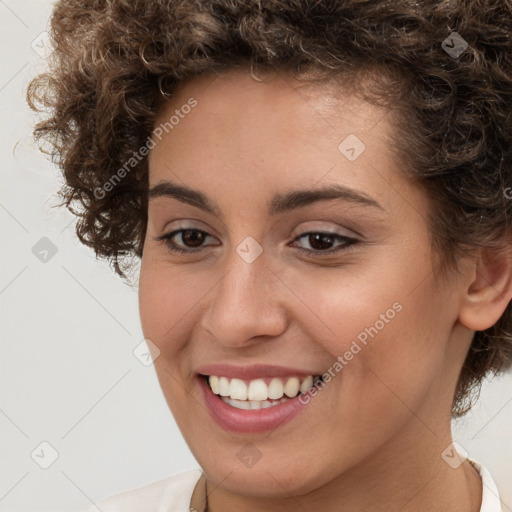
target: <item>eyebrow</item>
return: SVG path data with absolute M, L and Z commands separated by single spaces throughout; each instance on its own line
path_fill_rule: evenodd
M 322 188 L 301 190 L 293 190 L 284 194 L 276 194 L 268 204 L 268 214 L 272 216 L 312 204 L 319 201 L 339 199 L 364 206 L 373 207 L 385 211 L 383 207 L 375 200 L 363 192 L 352 189 L 342 185 L 334 184 Z M 205 195 L 199 191 L 167 181 L 163 181 L 150 188 L 148 195 L 149 200 L 161 197 L 168 197 L 196 207 L 221 218 L 221 209 Z

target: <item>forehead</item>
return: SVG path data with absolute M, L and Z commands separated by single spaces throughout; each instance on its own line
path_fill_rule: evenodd
M 164 122 L 170 113 L 179 108 L 191 97 L 197 98 L 202 114 L 217 115 L 220 121 L 223 114 L 235 114 L 240 123 L 265 116 L 267 121 L 271 121 L 272 117 L 279 118 L 288 112 L 292 123 L 292 116 L 304 115 L 312 117 L 312 121 L 331 116 L 351 120 L 354 126 L 359 125 L 363 129 L 368 122 L 379 120 L 386 111 L 382 108 L 371 105 L 358 96 L 354 87 L 345 86 L 341 80 L 334 80 L 318 83 L 296 79 L 290 73 L 278 71 L 256 76 L 248 68 L 224 71 L 220 76 L 211 75 L 192 78 L 179 84 L 173 96 L 161 110 L 158 122 Z
M 303 82 L 282 73 L 268 73 L 256 81 L 248 69 L 227 72 L 220 76 L 205 76 L 192 79 L 180 85 L 172 98 L 161 110 L 155 126 L 162 134 L 161 140 L 150 154 L 150 171 L 156 173 L 161 166 L 157 164 L 165 153 L 166 167 L 181 163 L 184 156 L 188 163 L 202 158 L 202 166 L 229 165 L 229 162 L 251 168 L 263 160 L 286 173 L 285 168 L 297 172 L 313 154 L 319 168 L 331 167 L 340 160 L 340 143 L 351 135 L 357 137 L 365 147 L 386 144 L 390 134 L 385 109 L 371 105 L 339 85 Z M 192 110 L 188 105 L 194 103 Z
M 150 188 L 167 181 L 198 191 L 222 212 L 222 217 L 235 219 L 239 222 L 268 217 L 274 197 L 286 198 L 292 191 L 317 189 L 334 185 L 352 189 L 380 204 L 383 210 L 402 220 L 418 213 L 420 225 L 426 220 L 428 207 L 426 194 L 418 185 L 410 182 L 402 175 L 392 144 L 393 129 L 388 110 L 369 103 L 345 89 L 298 82 L 287 76 L 276 75 L 263 81 L 254 80 L 249 71 L 236 71 L 217 77 L 200 77 L 183 84 L 161 111 L 155 127 L 168 126 L 149 154 L 149 178 Z

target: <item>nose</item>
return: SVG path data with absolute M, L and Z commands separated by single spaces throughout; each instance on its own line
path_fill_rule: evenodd
M 241 347 L 256 344 L 263 337 L 277 337 L 285 331 L 287 320 L 284 307 L 280 299 L 283 295 L 283 284 L 266 264 L 266 259 L 263 252 L 257 259 L 250 263 L 245 260 L 235 250 L 226 265 L 223 277 L 207 296 L 211 300 L 201 319 L 201 326 L 211 334 L 216 342 L 227 347 Z

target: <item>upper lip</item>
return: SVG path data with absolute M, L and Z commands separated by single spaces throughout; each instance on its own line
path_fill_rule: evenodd
M 292 376 L 303 377 L 321 375 L 321 372 L 312 372 L 305 370 L 289 367 L 258 364 L 243 366 L 224 364 L 208 364 L 195 369 L 198 374 L 212 376 L 222 376 L 230 378 L 238 378 L 244 380 L 251 380 L 264 377 L 283 377 Z

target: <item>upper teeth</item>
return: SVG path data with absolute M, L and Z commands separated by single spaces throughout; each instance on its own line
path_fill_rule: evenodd
M 213 376 L 209 376 L 209 384 L 213 392 L 222 396 L 238 400 L 256 400 L 279 399 L 285 395 L 290 398 L 295 397 L 299 392 L 306 392 L 313 384 L 313 376 L 308 376 L 304 378 L 291 377 L 283 379 L 277 378 L 273 378 L 267 383 L 263 378 L 252 380 L 247 382 L 236 378 L 230 379 L 226 377 Z

